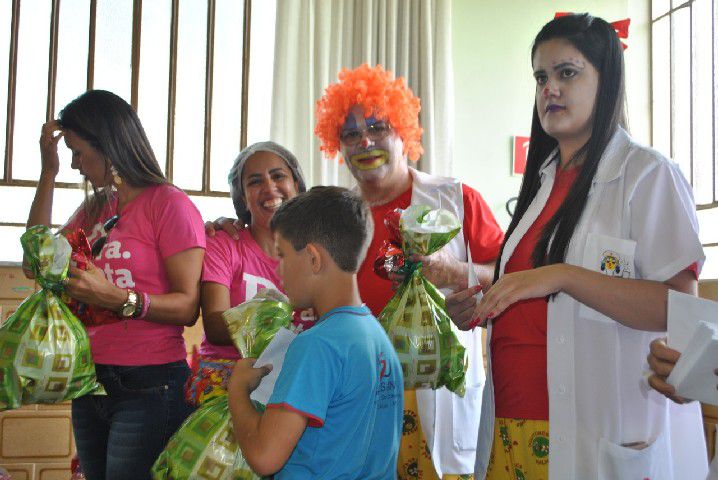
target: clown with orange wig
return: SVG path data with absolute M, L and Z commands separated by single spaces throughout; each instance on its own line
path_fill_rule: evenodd
M 446 294 L 466 289 L 470 260 L 482 284 L 490 284 L 503 235 L 490 210 L 478 192 L 455 179 L 439 177 L 422 172 L 409 165 L 409 160 L 416 163 L 423 152 L 421 144 L 422 129 L 419 123 L 421 103 L 402 78 L 397 78 L 380 66 L 370 67 L 365 64 L 353 70 L 344 69 L 338 74 L 339 81 L 329 86 L 317 104 L 315 133 L 320 140 L 322 152 L 330 159 L 339 154 L 350 170 L 364 199 L 370 204 L 374 223 L 374 235 L 358 275 L 359 288 L 362 299 L 377 317 L 393 294 L 392 282 L 374 274 L 373 265 L 381 245 L 390 235 L 383 221 L 388 212 L 416 204 L 449 210 L 461 220 L 463 229 L 449 244 L 434 255 L 412 259 L 422 262 L 424 276 Z M 404 478 L 439 479 L 472 478 L 484 375 L 480 331 L 460 331 L 452 324 L 453 330 L 468 352 L 469 366 L 466 376 L 466 395 L 462 398 L 444 388 L 405 391 L 403 433 L 398 462 L 398 478 Z M 472 255 L 468 259 L 467 243 Z

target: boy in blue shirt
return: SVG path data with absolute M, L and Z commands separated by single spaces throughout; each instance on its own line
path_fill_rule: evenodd
M 230 411 L 232 415 L 235 437 L 249 465 L 260 475 L 273 475 L 276 480 L 292 478 L 331 479 L 394 479 L 403 418 L 403 379 L 400 363 L 386 334 L 360 298 L 357 285 L 356 273 L 372 237 L 371 214 L 359 195 L 338 187 L 316 187 L 282 204 L 270 221 L 280 262 L 278 269 L 284 290 L 296 309 L 313 308 L 319 318 L 315 326 L 297 336 L 287 351 L 284 364 L 265 412 L 259 414 L 252 405 L 249 395 L 272 367 L 253 368 L 254 358 L 237 361 L 228 385 Z

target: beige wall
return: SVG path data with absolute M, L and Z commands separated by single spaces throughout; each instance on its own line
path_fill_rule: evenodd
M 650 0 L 554 0 L 453 0 L 453 29 L 456 107 L 455 112 L 456 121 L 453 175 L 482 192 L 503 227 L 510 221 L 503 207 L 507 199 L 518 194 L 521 178 L 510 176 L 512 135 L 528 135 L 530 131 L 534 86 L 530 64 L 531 42 L 542 26 L 558 11 L 588 12 L 611 21 L 631 17 L 630 32 L 625 53 L 629 122 L 632 133 L 637 140 L 650 144 Z

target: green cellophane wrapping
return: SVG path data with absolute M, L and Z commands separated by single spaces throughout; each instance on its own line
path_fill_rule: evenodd
M 232 423 L 226 394 L 203 404 L 188 418 L 174 435 L 153 466 L 152 471 L 154 479 L 199 479 L 254 480 L 262 478 L 253 472 L 244 458 L 238 445 L 234 440 Z M 281 328 L 287 328 L 291 325 L 293 309 L 281 293 L 271 290 L 262 290 L 252 299 L 224 312 L 223 316 L 234 344 L 244 358 L 257 358 Z M 258 411 L 264 411 L 264 405 L 253 402 Z
M 237 480 L 258 480 L 262 478 L 252 471 L 244 458 L 238 445 L 234 439 L 233 427 L 226 394 L 205 403 L 186 419 L 180 428 L 171 438 L 166 447 L 153 465 L 152 472 L 154 480 L 167 479 L 179 480 L 188 479 Z M 264 406 L 255 401 L 254 406 L 260 412 L 264 411 Z
M 223 317 L 226 323 L 233 342 L 243 358 L 257 358 L 271 341 L 281 328 L 289 328 L 292 321 L 293 308 L 282 294 L 274 290 L 262 290 L 252 299 L 228 310 L 223 313 Z
M 69 243 L 60 235 L 53 235 L 46 226 L 34 226 L 22 235 L 21 241 L 28 265 L 42 289 L 27 298 L 0 328 L 0 410 L 12 409 L 24 404 L 57 403 L 76 398 L 89 393 L 105 393 L 97 382 L 94 363 L 91 358 L 89 339 L 82 324 L 60 299 L 63 280 L 67 275 L 71 251 Z
M 423 275 L 421 263 L 413 264 L 407 261 L 404 281 L 379 315 L 378 320 L 389 336 L 401 363 L 404 376 L 405 389 L 426 388 L 436 389 L 443 386 L 462 397 L 465 392 L 465 375 L 468 365 L 466 351 L 451 328 L 451 320 L 446 312 L 444 297 Z M 430 255 L 449 243 L 461 229 L 460 223 L 454 215 L 444 210 L 433 210 L 425 206 L 411 206 L 401 214 L 400 225 L 403 243 L 402 249 L 406 258 L 413 254 Z

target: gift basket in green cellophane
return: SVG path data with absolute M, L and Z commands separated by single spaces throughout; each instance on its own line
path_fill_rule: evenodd
M 417 205 L 403 211 L 397 210 L 389 213 L 384 221 L 392 236 L 382 247 L 375 263 L 375 272 L 386 278 L 386 271 L 397 271 L 404 274 L 404 279 L 393 296 L 379 315 L 378 320 L 387 333 L 395 349 L 403 369 L 405 389 L 426 388 L 436 389 L 443 386 L 462 397 L 465 392 L 465 375 L 468 363 L 465 347 L 460 342 L 451 327 L 451 320 L 446 312 L 444 296 L 422 273 L 422 265 L 408 260 L 411 255 L 429 256 L 449 243 L 462 228 L 458 218 L 448 211 Z
M 228 403 L 228 398 L 225 394 L 203 403 L 182 425 L 172 437 L 152 468 L 153 479 L 179 480 L 184 479 L 253 480 L 259 480 L 263 478 L 254 473 L 246 462 L 234 437 L 233 428 Z M 263 411 L 264 407 L 256 401 L 254 404 L 258 411 Z
M 21 240 L 27 266 L 32 272 L 41 289 L 27 298 L 0 328 L 0 410 L 17 408 L 24 404 L 47 403 L 57 403 L 76 398 L 89 393 L 105 393 L 96 379 L 95 367 L 91 357 L 88 334 L 82 324 L 61 299 L 63 288 L 63 281 L 67 276 L 72 249 L 66 238 L 59 234 L 53 234 L 47 227 L 39 225 L 31 228 L 22 235 Z
M 225 393 L 200 406 L 183 424 L 173 436 L 155 463 L 152 470 L 154 479 L 174 479 L 258 480 L 262 478 L 252 471 L 234 438 L 232 421 L 229 410 L 227 394 Z M 275 291 L 264 290 L 252 299 L 228 310 L 223 315 L 233 342 L 244 358 L 257 358 L 267 346 L 281 328 L 288 328 L 292 320 L 292 307 L 282 295 Z M 264 404 L 252 402 L 258 411 L 264 411 Z

